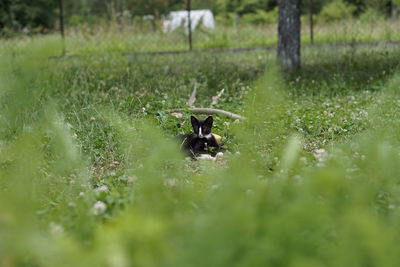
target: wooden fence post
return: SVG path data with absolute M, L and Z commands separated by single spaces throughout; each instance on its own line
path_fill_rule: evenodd
M 186 5 L 187 3 L 188 19 L 188 34 L 189 50 L 191 51 L 193 48 L 192 39 L 192 35 L 191 18 L 191 0 L 187 0 Z
M 64 0 L 59 0 L 59 14 L 60 32 L 62 40 L 62 55 L 64 56 L 66 52 L 65 45 L 65 40 L 64 23 Z

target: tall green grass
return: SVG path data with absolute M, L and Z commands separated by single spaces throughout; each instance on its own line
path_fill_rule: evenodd
M 123 51 L 142 52 L 188 50 L 188 37 L 182 30 L 171 33 L 163 33 L 160 31 L 153 31 L 143 30 L 139 27 L 125 28 L 120 30 L 101 27 L 97 30 L 85 31 L 71 31 L 71 35 L 67 39 L 66 47 L 70 54 L 93 54 L 99 51 L 108 52 L 119 52 Z M 250 47 L 273 46 L 277 44 L 277 24 L 259 26 L 243 24 L 238 27 L 232 26 L 226 26 L 218 24 L 215 30 L 209 30 L 199 29 L 193 33 L 193 45 L 195 49 L 201 49 L 239 47 Z M 314 33 L 314 37 L 315 43 L 344 43 L 363 42 L 398 41 L 400 38 L 397 32 L 398 24 L 390 21 L 382 20 L 371 22 L 366 22 L 358 20 L 350 20 L 348 21 L 341 21 L 334 23 L 319 23 L 315 26 Z M 310 43 L 308 23 L 304 23 L 302 27 L 302 42 L 306 44 Z
M 336 54 L 305 52 L 304 71 L 285 76 L 269 63 L 265 74 L 261 74 L 270 55 L 250 53 L 234 57 L 199 54 L 171 57 L 116 57 L 108 55 L 87 58 L 47 59 L 58 46 L 47 42 L 23 51 L 17 56 L 8 56 L 1 63 L 0 224 L 0 264 L 6 266 L 256 266 L 395 266 L 399 264 L 397 243 L 399 236 L 398 167 L 399 163 L 398 98 L 397 50 L 359 51 L 341 51 Z M 165 110 L 182 106 L 195 85 L 199 93 L 196 105 L 210 106 L 210 98 L 222 89 L 227 89 L 217 107 L 243 113 L 248 118 L 242 123 L 216 117 L 216 130 L 224 136 L 227 147 L 234 151 L 217 163 L 205 161 L 193 162 L 185 160 L 171 140 L 172 135 L 189 130 L 189 125 L 169 115 Z
M 122 27 L 114 22 L 90 26 L 84 25 L 80 27 L 67 27 L 65 46 L 68 55 L 98 55 L 104 53 L 139 52 L 180 51 L 188 49 L 188 38 L 183 29 L 170 33 L 163 33 L 160 28 L 154 30 L 139 24 L 126 25 Z M 399 23 L 382 19 L 372 21 L 359 19 L 343 20 L 329 23 L 319 22 L 314 25 L 314 42 L 317 44 L 336 43 L 387 42 L 400 40 L 398 32 Z M 277 24 L 257 25 L 244 24 L 239 26 L 225 25 L 221 23 L 213 30 L 199 28 L 193 34 L 193 46 L 196 50 L 222 48 L 241 48 L 273 46 L 277 44 Z M 15 38 L 0 42 L 0 56 L 7 47 L 15 48 L 27 46 L 32 40 L 36 41 L 41 39 L 50 40 L 60 38 L 56 33 L 43 36 L 35 36 Z M 310 44 L 308 20 L 302 23 L 301 38 L 303 44 Z M 54 55 L 61 55 L 61 50 Z

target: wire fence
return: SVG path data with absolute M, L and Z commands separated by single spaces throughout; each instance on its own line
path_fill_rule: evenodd
M 110 52 L 163 54 L 164 53 L 180 53 L 185 51 L 200 50 L 208 51 L 215 50 L 241 51 L 275 46 L 277 42 L 276 10 L 270 12 L 270 22 L 258 23 L 256 19 L 251 20 L 247 17 L 238 14 L 228 17 L 214 17 L 211 8 L 203 5 L 203 9 L 193 9 L 192 0 L 183 0 L 184 9 L 173 11 L 157 20 L 153 15 L 132 16 L 129 10 L 118 12 L 102 23 L 94 25 L 87 24 L 73 25 L 65 25 L 65 15 L 64 0 L 60 0 L 60 33 L 64 41 L 63 54 L 87 54 L 95 51 Z M 347 43 L 351 44 L 362 43 L 375 43 L 380 41 L 395 42 L 400 41 L 400 23 L 388 20 L 372 21 L 358 20 L 354 19 L 329 23 L 316 22 L 311 9 L 309 14 L 302 19 L 302 45 L 328 43 L 332 44 Z M 70 18 L 72 14 L 68 14 Z

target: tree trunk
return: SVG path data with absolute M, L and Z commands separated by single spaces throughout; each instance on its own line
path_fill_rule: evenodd
M 60 30 L 60 34 L 63 40 L 65 38 L 64 25 L 64 0 L 59 0 L 59 22 Z
M 192 36 L 192 29 L 191 12 L 192 7 L 191 4 L 191 0 L 186 0 L 186 6 L 188 14 L 188 34 L 189 50 L 191 51 L 193 49 Z
M 59 19 L 60 29 L 60 33 L 62 40 L 62 54 L 63 56 L 66 54 L 65 41 L 64 21 L 64 15 L 65 17 L 64 10 L 64 0 L 59 0 Z
M 238 27 L 240 26 L 241 22 L 241 16 L 238 12 L 236 15 L 236 21 L 235 26 Z
M 300 22 L 300 0 L 279 0 L 279 7 L 278 30 L 278 51 L 277 56 L 278 62 L 282 65 L 284 69 L 288 70 L 292 70 L 300 68 L 300 29 L 301 31 Z
M 398 18 L 399 14 L 399 10 L 396 4 L 396 2 L 395 4 L 392 0 L 391 9 L 391 20 L 394 22 L 396 22 Z
M 314 21 L 313 17 L 314 7 L 314 0 L 309 0 L 309 23 L 310 39 L 310 43 L 313 44 L 314 42 Z

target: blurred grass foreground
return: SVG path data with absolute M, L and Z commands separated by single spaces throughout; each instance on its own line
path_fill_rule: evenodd
M 186 161 L 165 135 L 163 113 L 159 117 L 123 113 L 118 103 L 113 103 L 112 91 L 107 97 L 112 101 L 91 107 L 90 94 L 96 91 L 90 85 L 90 75 L 107 83 L 113 72 L 99 60 L 86 65 L 77 59 L 51 60 L 56 44 L 36 42 L 17 54 L 4 56 L 0 63 L 1 112 L 0 119 L 0 266 L 275 266 L 399 266 L 400 213 L 399 206 L 399 100 L 400 75 L 395 74 L 376 95 L 369 110 L 370 127 L 318 151 L 315 159 L 303 149 L 307 137 L 288 129 L 281 117 L 287 116 L 286 80 L 277 69 L 270 67 L 245 95 L 244 113 L 248 119 L 231 127 L 237 153 L 228 154 L 221 164 Z M 78 114 L 86 109 L 96 109 L 97 117 L 85 118 Z M 155 90 L 162 87 L 153 81 L 147 85 Z M 111 171 L 107 180 L 101 174 L 105 168 Z M 170 75 L 173 71 L 166 65 L 161 69 Z M 100 68 L 104 73 L 96 77 L 95 68 Z M 106 156 L 100 151 L 105 145 L 108 149 Z M 87 86 L 87 92 L 79 91 L 79 86 Z M 75 87 L 68 97 L 64 91 Z M 121 79 L 129 73 L 122 70 Z M 141 99 L 148 93 L 143 88 Z

